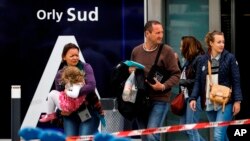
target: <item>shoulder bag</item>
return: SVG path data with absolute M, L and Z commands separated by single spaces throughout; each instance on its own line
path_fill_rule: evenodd
M 170 77 L 169 74 L 165 68 L 161 66 L 157 66 L 157 63 L 162 49 L 164 44 L 160 44 L 160 47 L 157 54 L 155 61 L 148 74 L 146 79 L 147 79 L 148 82 L 152 84 L 156 84 L 155 83 L 154 77 L 155 78 L 162 83 L 163 83 Z
M 182 116 L 184 114 L 186 105 L 185 102 L 185 97 L 183 91 L 180 92 L 180 93 L 175 96 L 171 102 L 170 106 L 172 113 L 176 114 L 177 115 Z
M 221 85 L 217 84 L 213 84 L 211 73 L 211 63 L 208 59 L 208 69 L 210 85 L 211 86 L 209 95 L 210 101 L 214 103 L 214 107 L 215 106 L 218 104 L 218 105 L 222 105 L 222 112 L 224 112 L 224 109 L 226 104 L 229 100 L 231 96 L 231 89 L 228 87 Z

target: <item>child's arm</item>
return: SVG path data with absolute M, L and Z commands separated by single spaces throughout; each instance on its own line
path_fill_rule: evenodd
M 80 90 L 83 85 L 82 83 L 79 83 L 75 84 L 67 84 L 65 91 L 65 92 L 67 95 L 68 96 L 72 98 L 77 98 L 79 95 Z

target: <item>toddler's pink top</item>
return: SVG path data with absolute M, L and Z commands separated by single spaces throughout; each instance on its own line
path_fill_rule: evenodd
M 67 112 L 71 112 L 75 111 L 80 107 L 83 102 L 85 102 L 85 97 L 87 96 L 83 95 L 85 96 L 79 96 L 76 98 L 72 98 L 68 96 L 67 95 L 63 90 L 62 92 L 61 92 L 59 97 L 61 110 Z

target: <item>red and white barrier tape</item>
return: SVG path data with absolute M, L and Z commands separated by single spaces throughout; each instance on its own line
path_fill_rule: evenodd
M 127 131 L 123 131 L 111 133 L 113 135 L 121 137 L 125 137 L 141 135 L 154 134 L 159 133 L 174 132 L 186 130 L 196 129 L 207 128 L 224 126 L 235 125 L 239 125 L 250 124 L 250 119 L 245 119 L 241 120 L 226 121 L 212 122 L 206 122 L 190 124 L 178 125 L 168 126 L 156 128 L 152 128 L 136 130 Z M 93 136 L 75 136 L 73 137 L 69 137 L 68 136 L 67 141 L 80 141 L 93 140 Z

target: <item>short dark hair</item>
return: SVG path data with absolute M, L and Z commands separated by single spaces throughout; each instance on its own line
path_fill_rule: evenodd
M 147 22 L 144 27 L 144 32 L 145 32 L 147 31 L 152 32 L 152 25 L 162 24 L 158 21 L 156 20 L 151 20 Z

